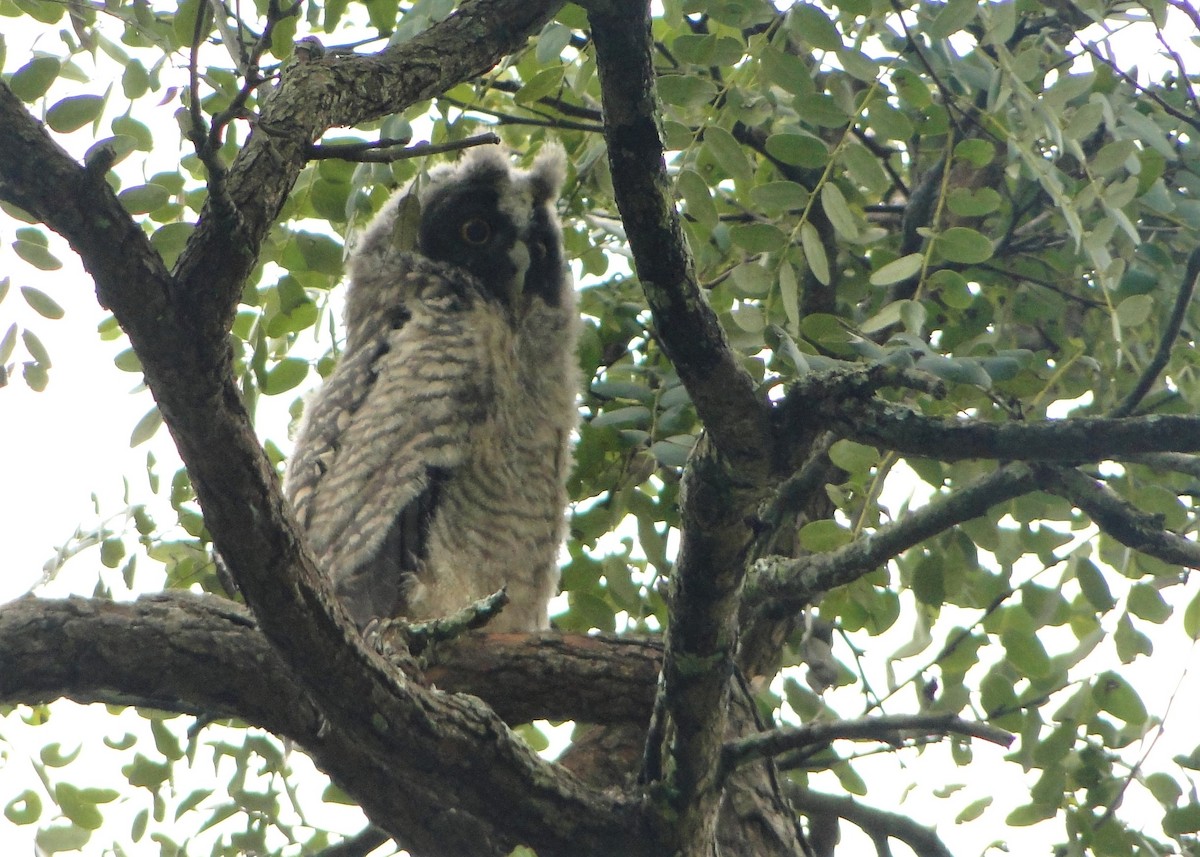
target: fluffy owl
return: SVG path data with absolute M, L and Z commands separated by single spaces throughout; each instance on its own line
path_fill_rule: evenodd
M 515 169 L 498 147 L 474 149 L 456 164 L 436 167 L 420 182 L 397 193 L 367 229 L 349 261 L 345 349 L 336 368 L 306 408 L 284 486 L 321 567 L 331 576 L 338 597 L 360 628 L 374 618 L 430 619 L 447 615 L 505 586 L 511 602 L 488 627 L 493 630 L 533 630 L 548 627 L 547 605 L 557 588 L 557 554 L 565 524 L 568 438 L 577 417 L 574 349 L 578 319 L 554 204 L 566 171 L 562 148 L 546 146 L 527 171 Z

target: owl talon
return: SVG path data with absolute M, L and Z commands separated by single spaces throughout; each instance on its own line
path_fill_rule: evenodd
M 419 668 L 424 668 L 435 656 L 437 646 L 455 639 L 468 631 L 483 627 L 502 610 L 509 600 L 505 588 L 471 604 L 449 616 L 415 623 L 402 618 L 370 620 L 362 631 L 367 646 L 377 652 L 398 669 L 408 672 L 414 658 Z

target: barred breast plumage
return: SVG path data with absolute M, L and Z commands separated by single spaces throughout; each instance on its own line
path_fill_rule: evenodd
M 569 436 L 576 420 L 575 336 L 578 320 L 554 205 L 566 168 L 561 148 L 547 146 L 527 171 L 515 169 L 497 148 L 474 149 L 456 165 L 439 167 L 394 197 L 367 230 L 351 258 L 344 354 L 321 390 L 308 402 L 284 485 L 319 562 L 333 580 L 338 597 L 360 627 L 373 618 L 426 619 L 446 615 L 505 585 L 511 602 L 489 628 L 525 631 L 548 627 L 547 604 L 557 589 L 557 552 L 563 535 Z

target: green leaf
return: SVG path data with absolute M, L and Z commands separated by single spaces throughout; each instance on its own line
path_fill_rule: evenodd
M 651 413 L 648 408 L 641 406 L 633 406 L 615 409 L 606 409 L 591 420 L 590 425 L 594 428 L 610 427 L 615 428 L 649 427 L 651 420 Z
M 58 75 L 62 64 L 58 58 L 42 56 L 31 60 L 16 71 L 8 82 L 8 86 L 17 97 L 26 102 L 31 102 L 43 96 L 48 90 Z
M 1129 296 L 1123 300 L 1116 306 L 1115 313 L 1117 321 L 1122 327 L 1132 327 L 1142 324 L 1148 320 L 1153 310 L 1154 304 L 1154 298 L 1147 294 Z
M 962 217 L 978 217 L 991 213 L 1000 207 L 1002 198 L 999 192 L 989 187 L 974 189 L 960 187 L 952 190 L 947 197 L 947 205 L 953 213 Z
M 809 196 L 808 190 L 800 184 L 788 181 L 775 181 L 755 186 L 750 190 L 750 198 L 756 208 L 766 215 L 777 215 L 792 210 L 802 210 L 808 202 Z
M 954 157 L 963 161 L 977 168 L 981 168 L 991 163 L 995 156 L 995 145 L 990 141 L 978 138 L 972 138 L 959 142 L 954 149 Z
M 37 793 L 31 790 L 25 790 L 7 803 L 4 812 L 5 817 L 13 824 L 24 825 L 36 822 L 40 816 L 42 807 L 41 800 Z
M 851 542 L 854 536 L 847 530 L 841 527 L 835 520 L 823 519 L 808 523 L 800 530 L 799 537 L 801 545 L 807 550 L 814 552 L 828 552 Z
M 936 239 L 936 247 L 943 257 L 950 261 L 967 264 L 975 264 L 991 258 L 993 250 L 991 241 L 983 235 L 975 230 L 965 227 L 951 227 L 938 235 Z
M 1139 696 L 1130 684 L 1115 672 L 1107 671 L 1096 677 L 1092 690 L 1093 699 L 1100 710 L 1108 712 L 1134 727 L 1144 724 L 1148 716 L 1146 709 Z
M 978 0 L 949 0 L 937 14 L 929 26 L 927 32 L 931 38 L 937 40 L 944 39 L 966 27 L 975 17 L 978 11 Z
M 696 438 L 690 435 L 679 435 L 653 443 L 650 448 L 650 452 L 661 465 L 668 467 L 683 467 L 686 463 Z
M 166 224 L 155 231 L 151 236 L 151 244 L 163 258 L 164 264 L 167 268 L 172 268 L 185 247 L 187 241 L 195 227 L 192 223 L 176 222 Z
M 1040 640 L 1032 633 L 1010 628 L 1000 636 L 1008 660 L 1020 674 L 1032 679 L 1042 678 L 1048 675 L 1051 669 L 1051 661 Z
M 1127 601 L 1130 612 L 1142 619 L 1158 624 L 1165 622 L 1172 615 L 1172 609 L 1163 598 L 1159 591 L 1150 584 L 1138 583 L 1131 588 Z
M 39 753 L 39 759 L 45 767 L 57 768 L 64 767 L 74 761 L 80 754 L 83 745 L 78 746 L 73 750 L 65 754 L 61 752 L 61 744 L 56 742 L 44 746 Z
M 814 277 L 822 284 L 828 286 L 831 282 L 831 275 L 829 261 L 826 255 L 825 248 L 815 227 L 810 222 L 806 221 L 801 225 L 800 232 L 801 243 L 807 264 Z
M 11 244 L 18 257 L 39 270 L 52 271 L 62 268 L 62 262 L 48 250 L 44 244 L 21 238 L 19 238 Z
M 56 785 L 55 790 L 55 801 L 66 817 L 76 825 L 87 830 L 94 830 L 99 828 L 103 822 L 103 816 L 93 801 L 89 800 L 82 790 L 68 783 L 63 782 Z
M 90 838 L 90 830 L 74 824 L 66 825 L 59 825 L 39 830 L 35 841 L 40 853 L 53 854 L 72 851 L 80 851 L 86 845 Z
M 129 446 L 135 447 L 152 438 L 162 424 L 162 416 L 156 405 L 138 422 L 131 433 Z
M 63 308 L 43 292 L 32 287 L 21 287 L 20 290 L 25 301 L 37 312 L 44 317 L 52 320 L 61 319 L 64 315 Z
M 102 96 L 90 95 L 69 96 L 57 102 L 47 111 L 46 122 L 55 131 L 61 133 L 69 133 L 97 120 L 104 108 L 105 100 Z
M 864 474 L 871 468 L 878 464 L 880 457 L 878 450 L 874 447 L 846 439 L 840 439 L 831 446 L 828 455 L 832 463 L 852 474 Z
M 6 363 L 12 355 L 15 349 L 18 330 L 16 323 L 11 323 L 7 329 L 3 337 L 0 337 L 0 366 Z
M 144 214 L 154 211 L 167 203 L 170 199 L 170 192 L 165 188 L 156 184 L 145 184 L 124 189 L 118 194 L 118 198 L 124 208 L 131 214 Z
M 1014 809 L 1006 818 L 1006 824 L 1016 827 L 1029 826 L 1053 818 L 1057 813 L 1057 806 L 1049 804 L 1027 804 Z
M 941 300 L 948 306 L 955 309 L 967 309 L 974 303 L 975 297 L 966 278 L 957 272 L 949 269 L 942 269 L 935 272 L 928 277 L 926 282 L 930 291 L 936 293 Z
M 824 166 L 828 158 L 828 147 L 823 141 L 814 136 L 797 133 L 777 133 L 768 137 L 765 143 L 765 149 L 770 156 L 786 164 L 814 169 Z
M 1176 837 L 1200 831 L 1200 805 L 1191 803 L 1186 806 L 1168 809 L 1163 818 L 1163 829 L 1167 836 Z
M 1156 772 L 1145 776 L 1144 785 L 1159 802 L 1166 807 L 1174 807 L 1183 791 L 1176 780 L 1169 775 L 1161 772 Z
M 1091 560 L 1085 558 L 1075 561 L 1075 576 L 1086 599 L 1099 613 L 1106 613 L 1116 604 L 1116 600 L 1112 595 L 1105 577 Z
M 267 374 L 262 385 L 262 392 L 267 395 L 276 395 L 294 388 L 304 381 L 307 376 L 310 366 L 309 361 L 305 359 L 296 357 L 287 357 L 275 364 Z
M 914 568 L 911 586 L 914 595 L 919 602 L 934 608 L 941 606 L 945 599 L 944 563 L 940 557 L 932 554 L 921 557 Z
M 751 253 L 776 252 L 787 244 L 787 237 L 780 229 L 772 224 L 762 223 L 751 223 L 731 225 L 729 232 L 731 240 L 736 244 Z
M 664 103 L 684 108 L 693 108 L 703 106 L 715 99 L 717 94 L 716 87 L 709 80 L 691 75 L 673 74 L 664 74 L 658 78 L 657 87 L 660 98 Z
M 993 799 L 990 795 L 976 800 L 969 804 L 962 810 L 958 814 L 955 818 L 955 824 L 961 824 L 975 820 L 982 816 L 983 812 L 992 804 Z
M 743 148 L 730 132 L 718 126 L 705 127 L 702 148 L 719 164 L 726 174 L 736 181 L 749 183 L 753 177 L 753 168 Z
M 132 101 L 142 97 L 148 92 L 150 85 L 150 78 L 144 65 L 140 60 L 134 59 L 126 63 L 122 78 L 122 91 L 126 98 Z
M 528 105 L 554 93 L 563 85 L 563 66 L 555 65 L 554 67 L 542 69 L 535 74 L 529 81 L 522 85 L 521 89 L 512 97 L 517 104 Z
M 795 95 L 811 93 L 814 89 L 810 70 L 800 58 L 768 44 L 763 49 L 759 57 L 764 74 L 772 82 Z
M 1113 634 L 1113 641 L 1120 661 L 1124 664 L 1132 663 L 1139 655 L 1150 655 L 1153 651 L 1153 646 L 1151 641 L 1147 636 L 1136 629 L 1127 614 L 1121 617 Z
M 823 10 L 813 4 L 797 4 L 791 8 L 788 18 L 789 29 L 798 37 L 811 46 L 822 50 L 837 51 L 843 47 L 842 39 L 835 25 Z
M 873 286 L 886 286 L 903 281 L 919 273 L 924 263 L 924 255 L 920 253 L 912 253 L 894 260 L 885 264 L 871 274 L 869 281 Z
M 687 214 L 703 227 L 710 230 L 718 223 L 718 213 L 707 184 L 694 169 L 682 169 L 676 177 L 676 185 L 685 203 Z
M 859 234 L 859 222 L 850 209 L 840 189 L 834 184 L 828 183 L 822 188 L 821 200 L 824 211 L 837 232 L 844 238 L 852 241 L 857 239 Z
M 34 361 L 46 367 L 50 367 L 52 364 L 48 353 L 38 337 L 32 331 L 24 330 L 21 333 L 22 340 L 25 347 Z
M 1185 631 L 1191 639 L 1195 640 L 1200 639 L 1200 592 L 1187 604 L 1183 618 L 1183 625 Z

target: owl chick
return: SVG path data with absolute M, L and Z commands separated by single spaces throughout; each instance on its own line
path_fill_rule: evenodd
M 332 578 L 337 596 L 360 627 L 375 618 L 427 619 L 445 616 L 505 586 L 510 602 L 488 628 L 495 630 L 534 630 L 548 627 L 547 605 L 557 588 L 557 551 L 564 532 L 569 435 L 577 418 L 574 350 L 578 317 L 554 205 L 566 171 L 562 148 L 546 146 L 527 171 L 515 169 L 497 147 L 474 149 L 456 164 L 435 167 L 419 185 L 397 192 L 365 232 L 349 263 L 345 349 L 334 371 L 306 409 L 284 485 L 319 563 Z

